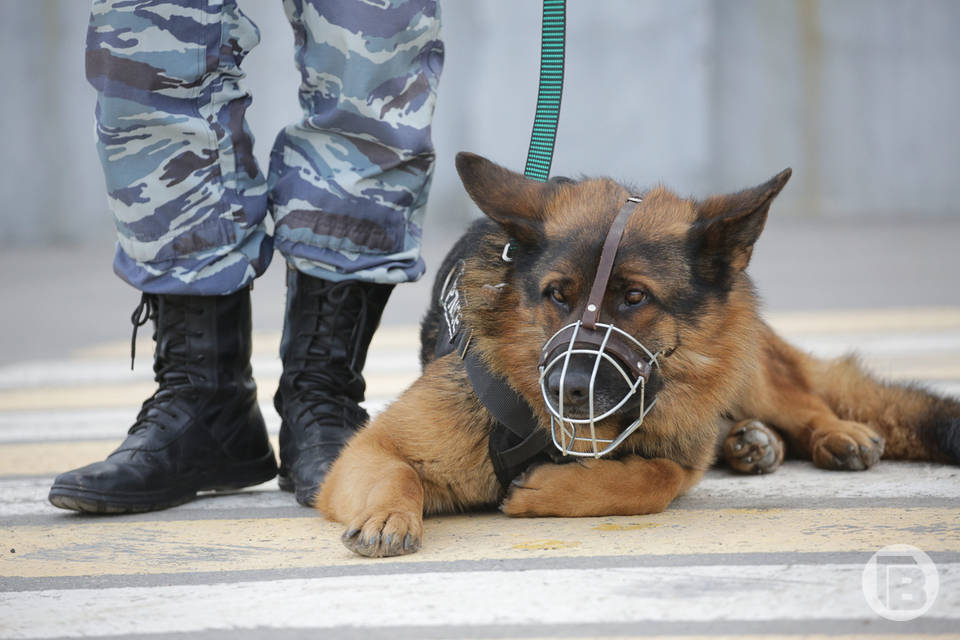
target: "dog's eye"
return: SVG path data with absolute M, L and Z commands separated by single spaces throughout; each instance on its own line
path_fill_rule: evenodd
M 630 289 L 625 294 L 624 299 L 626 306 L 635 306 L 643 304 L 648 300 L 649 296 L 646 291 L 639 289 Z
M 563 293 L 556 287 L 549 287 L 546 293 L 550 298 L 554 302 L 560 305 L 566 305 L 567 301 Z

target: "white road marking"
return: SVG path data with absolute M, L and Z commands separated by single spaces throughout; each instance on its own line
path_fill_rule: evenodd
M 955 324 L 928 328 L 918 319 L 919 327 L 898 326 L 896 330 L 875 330 L 870 323 L 864 331 L 856 331 L 844 322 L 843 331 L 788 332 L 785 337 L 792 343 L 821 357 L 837 357 L 854 351 L 866 358 L 913 357 L 927 355 L 937 356 L 948 362 L 960 363 L 960 328 Z M 24 362 L 0 367 L 0 390 L 55 386 L 134 383 L 151 381 L 153 375 L 150 366 L 150 344 L 144 344 L 141 353 L 147 354 L 132 373 L 129 368 L 129 359 L 111 353 L 109 357 Z M 387 339 L 371 346 L 365 370 L 385 375 L 420 371 L 418 331 L 412 327 L 394 327 Z M 273 380 L 279 377 L 281 370 L 279 358 L 271 353 L 260 353 L 253 357 L 253 368 L 257 379 Z M 823 312 L 821 320 L 829 320 L 830 313 Z
M 903 332 L 895 334 L 879 333 L 838 334 L 822 335 L 804 335 L 787 338 L 791 344 L 825 358 L 837 357 L 853 352 L 869 357 L 889 356 L 899 354 L 907 355 L 932 354 L 942 355 L 946 358 L 952 355 L 960 355 L 960 331 L 916 333 Z
M 121 408 L 107 409 L 82 409 L 35 411 L 0 411 L 0 444 L 7 442 L 40 442 L 54 440 L 78 440 L 121 439 L 133 423 L 139 410 L 139 404 Z M 261 400 L 260 408 L 270 435 L 278 434 L 281 421 L 270 400 Z M 392 401 L 393 397 L 371 396 L 362 404 L 371 416 L 378 414 Z
M 94 635 L 185 633 L 214 629 L 301 628 L 447 626 L 570 624 L 618 622 L 658 622 L 744 620 L 749 621 L 818 619 L 880 621 L 866 603 L 861 587 L 863 565 L 827 564 L 823 565 L 752 565 L 531 570 L 510 572 L 414 573 L 247 582 L 227 584 L 53 590 L 0 593 L 0 614 L 6 638 L 76 637 Z M 943 563 L 938 566 L 940 594 L 926 616 L 960 621 L 960 563 Z
M 205 511 L 212 509 L 251 512 L 258 510 L 292 507 L 297 506 L 293 494 L 279 490 L 274 480 L 255 487 L 237 492 L 212 495 L 209 499 L 198 500 L 181 505 L 169 513 Z M 53 506 L 46 500 L 54 477 L 32 477 L 28 478 L 8 479 L 0 480 L 0 521 L 7 517 L 64 514 L 62 510 Z M 304 509 L 305 513 L 316 515 L 312 511 Z
M 831 333 L 877 331 L 899 331 L 955 329 L 960 326 L 960 307 L 954 306 L 941 307 L 875 308 L 772 312 L 763 315 L 774 329 L 785 336 L 803 333 Z
M 53 361 L 30 361 L 0 367 L 0 390 L 56 386 L 106 384 L 142 383 L 152 381 L 151 358 L 148 351 L 147 356 L 137 362 L 135 369 L 131 372 L 129 359 L 89 359 Z M 412 339 L 407 349 L 370 352 L 364 371 L 387 375 L 419 371 L 418 346 Z M 279 357 L 255 357 L 252 361 L 255 379 L 279 379 L 282 367 Z
M 675 503 L 676 508 L 724 508 L 735 502 L 739 507 L 748 507 L 752 504 L 769 507 L 773 504 L 784 508 L 817 506 L 833 500 L 848 500 L 864 507 L 872 506 L 877 500 L 906 501 L 920 497 L 927 499 L 955 500 L 960 507 L 960 468 L 936 464 L 890 461 L 883 461 L 871 470 L 860 473 L 831 472 L 815 468 L 810 462 L 790 460 L 774 474 L 759 476 L 741 476 L 721 468 L 710 470 L 701 482 Z M 53 477 L 0 478 L 0 517 L 58 513 L 45 501 Z M 252 490 L 218 496 L 178 507 L 176 511 L 205 509 L 242 510 L 288 507 L 294 504 L 290 494 L 279 491 L 272 480 Z
M 760 565 L 754 554 L 741 554 L 737 562 L 723 566 L 691 566 L 477 571 L 367 575 L 168 586 L 0 591 L 0 637 L 21 638 L 283 628 L 345 629 L 360 638 L 364 629 L 428 626 L 451 629 L 495 625 L 526 625 L 528 637 L 544 624 L 757 621 L 847 621 L 875 631 L 867 622 L 881 622 L 867 607 L 861 591 L 862 564 Z M 932 499 L 938 507 L 960 505 L 960 468 L 886 461 L 865 473 L 830 473 L 794 460 L 772 475 L 744 477 L 716 469 L 671 508 L 696 522 L 697 533 L 716 508 L 729 508 L 733 527 L 740 518 L 777 519 L 750 507 L 756 505 L 787 514 L 844 501 L 873 515 L 875 506 L 895 505 L 896 522 L 919 526 L 906 506 Z M 922 379 L 937 392 L 960 396 L 960 308 L 803 313 L 774 316 L 773 321 L 793 343 L 826 358 L 857 350 L 874 371 L 900 378 L 902 373 Z M 125 355 L 128 345 L 118 342 L 69 360 L 22 363 L 0 368 L 0 395 L 26 391 L 39 394 L 34 410 L 0 411 L 0 447 L 3 443 L 121 439 L 136 413 L 138 405 L 49 410 L 56 392 L 86 393 L 100 385 L 116 386 L 115 404 L 136 400 L 126 387 L 150 382 L 150 342 L 137 346 L 141 356 L 132 375 Z M 274 480 L 252 490 L 200 500 L 154 515 L 160 520 L 211 518 L 213 509 L 232 518 L 277 517 L 278 510 L 295 507 L 291 495 L 279 491 Z M 17 517 L 23 526 L 40 522 L 75 537 L 71 522 L 45 501 L 52 477 L 13 477 L 0 480 L 0 520 Z M 365 370 L 386 376 L 413 375 L 419 371 L 417 333 L 414 327 L 385 327 L 378 332 Z M 255 335 L 254 366 L 268 429 L 276 435 L 280 423 L 267 395 L 280 373 L 276 334 Z M 940 597 L 926 617 L 960 621 L 960 563 L 940 563 Z M 367 400 L 370 413 L 379 412 L 398 390 L 381 386 L 381 394 Z M 871 516 L 868 520 L 875 532 L 891 525 Z M 783 536 L 773 527 L 769 536 Z
M 787 509 L 796 500 L 863 499 L 863 506 L 870 506 L 870 500 L 887 499 L 907 499 L 915 497 L 957 499 L 960 507 L 960 468 L 941 464 L 883 460 L 871 469 L 861 472 L 839 472 L 823 470 L 806 461 L 788 460 L 772 475 L 740 475 L 721 468 L 710 470 L 701 482 L 679 500 L 702 505 L 738 498 L 744 503 L 777 500 Z
M 0 411 L 0 444 L 7 442 L 39 442 L 55 440 L 121 439 L 132 424 L 140 407 L 132 404 L 126 407 L 105 409 L 63 409 L 12 411 Z M 960 381 L 924 381 L 924 386 L 934 393 L 960 398 Z M 269 433 L 277 434 L 280 427 L 280 419 L 269 399 L 261 399 L 260 406 Z M 370 415 L 375 416 L 394 400 L 394 396 L 372 395 L 363 404 Z

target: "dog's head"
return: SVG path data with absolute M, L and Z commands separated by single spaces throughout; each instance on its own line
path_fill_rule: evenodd
M 457 155 L 457 169 L 468 193 L 481 210 L 501 227 L 509 239 L 504 252 L 509 262 L 504 278 L 538 335 L 543 399 L 550 411 L 574 422 L 603 423 L 603 428 L 620 433 L 649 410 L 652 400 L 675 380 L 690 375 L 690 363 L 719 368 L 738 348 L 729 346 L 727 355 L 706 343 L 727 321 L 731 310 L 744 306 L 735 299 L 752 298 L 750 285 L 744 274 L 756 241 L 764 226 L 770 204 L 791 176 L 789 168 L 760 186 L 700 201 L 680 198 L 661 186 L 639 194 L 609 179 L 533 181 L 471 153 Z M 598 300 L 595 283 L 602 250 L 612 223 L 625 204 L 632 209 L 616 248 L 615 258 L 592 323 L 583 326 L 589 297 Z M 683 367 L 669 367 L 667 361 L 674 357 L 685 362 Z M 605 347 L 594 349 L 584 347 L 585 342 L 603 342 Z M 558 352 L 558 343 L 569 340 L 567 350 Z M 638 196 L 641 202 L 628 206 L 630 196 Z M 613 340 L 620 348 L 608 347 Z

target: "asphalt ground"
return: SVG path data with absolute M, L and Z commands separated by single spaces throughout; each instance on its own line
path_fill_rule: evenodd
M 887 462 L 863 473 L 829 473 L 794 460 L 771 476 L 739 477 L 719 468 L 662 514 L 641 517 L 510 519 L 496 512 L 428 518 L 422 551 L 400 559 L 372 560 L 355 557 L 339 543 L 340 527 L 297 505 L 272 482 L 240 492 L 208 495 L 175 509 L 133 516 L 87 517 L 58 510 L 46 503 L 46 491 L 55 474 L 103 457 L 121 440 L 141 401 L 152 391 L 149 338 L 142 336 L 136 371 L 129 371 L 129 317 L 138 295 L 109 273 L 110 247 L 16 251 L 0 252 L 0 452 L 0 638 L 98 637 L 207 638 L 339 637 L 352 638 L 828 637 L 960 637 L 960 469 L 951 466 Z M 960 396 L 960 285 L 958 281 L 960 221 L 896 222 L 772 221 L 750 266 L 775 326 L 796 343 L 826 357 L 857 349 L 873 370 L 890 379 L 920 381 L 942 393 Z M 430 275 L 422 282 L 396 290 L 367 364 L 370 411 L 379 411 L 417 376 L 417 325 L 429 288 Z M 277 350 L 283 295 L 281 264 L 276 264 L 255 289 L 254 369 L 268 428 L 275 439 L 280 423 L 269 402 L 280 372 Z M 427 263 L 436 265 L 454 235 L 427 231 Z M 872 555 L 888 545 L 910 545 L 927 555 L 897 547 L 871 564 Z M 879 615 L 915 612 L 929 605 L 922 615 L 904 622 Z

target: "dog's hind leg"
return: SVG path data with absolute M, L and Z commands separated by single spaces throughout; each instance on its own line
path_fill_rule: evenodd
M 729 430 L 720 434 L 722 439 L 719 443 L 719 457 L 734 471 L 744 474 L 762 474 L 775 472 L 784 461 L 785 445 L 779 434 L 758 420 L 748 419 L 733 424 Z
M 742 418 L 756 418 L 777 429 L 786 439 L 792 454 L 812 459 L 817 467 L 839 470 L 862 470 L 873 466 L 880 458 L 884 450 L 884 438 L 872 425 L 858 421 L 856 416 L 835 411 L 817 389 L 821 363 L 812 357 L 794 348 L 768 330 L 764 336 L 763 354 L 757 376 L 740 402 L 738 412 Z

